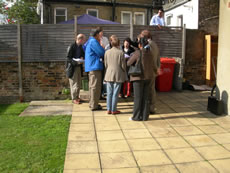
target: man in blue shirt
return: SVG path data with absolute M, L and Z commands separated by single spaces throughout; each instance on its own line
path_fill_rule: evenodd
M 164 19 L 164 13 L 163 9 L 159 9 L 158 12 L 159 13 L 155 15 L 151 18 L 150 25 L 153 26 L 158 26 L 161 30 L 162 26 L 165 26 Z
M 99 110 L 103 109 L 102 108 L 99 104 L 100 95 L 101 91 L 102 71 L 104 67 L 103 62 L 104 55 L 105 51 L 103 47 L 100 44 L 100 34 L 99 36 L 100 30 L 95 30 L 90 38 L 87 43 L 85 53 L 85 72 L 89 72 L 89 96 L 90 94 L 89 106 L 92 111 Z

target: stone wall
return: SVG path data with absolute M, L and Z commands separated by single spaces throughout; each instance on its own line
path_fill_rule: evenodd
M 203 30 L 207 33 L 205 34 L 218 35 L 219 19 L 219 1 L 217 0 L 200 0 L 199 3 L 199 29 L 201 30 Z
M 204 51 L 205 49 L 205 44 L 204 42 L 205 34 L 203 31 L 195 30 L 188 30 L 187 28 L 186 33 L 186 52 L 185 59 L 184 74 L 184 78 L 190 82 L 192 84 L 196 84 L 198 85 L 205 84 L 206 72 L 206 63 Z
M 70 96 L 62 94 L 62 88 L 69 88 L 68 80 L 65 75 L 64 68 L 65 67 L 64 62 L 55 62 L 43 63 L 23 63 L 22 66 L 23 75 L 22 73 L 23 82 L 22 80 L 23 90 L 23 95 L 24 101 L 39 100 L 67 99 Z M 19 92 L 18 67 L 18 63 L 0 63 L 0 102 L 6 102 L 19 101 Z

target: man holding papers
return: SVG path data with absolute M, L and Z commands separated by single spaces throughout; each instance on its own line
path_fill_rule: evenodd
M 84 61 L 85 54 L 83 49 L 82 46 L 85 43 L 86 39 L 85 35 L 83 34 L 79 34 L 78 36 L 77 34 L 76 40 L 70 47 L 68 51 L 67 57 L 69 62 L 74 66 L 74 73 L 72 77 L 70 78 L 69 79 L 71 93 L 72 101 L 75 104 L 80 104 L 81 100 L 80 99 L 80 90 L 81 84 L 82 68 L 82 64 Z

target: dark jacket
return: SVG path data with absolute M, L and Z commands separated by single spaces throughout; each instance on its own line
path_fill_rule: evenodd
M 130 56 L 135 50 L 134 48 L 130 46 L 127 52 L 124 51 L 124 46 L 122 46 L 122 51 L 123 49 L 124 54 L 126 54 Z
M 82 64 L 78 64 L 77 62 L 73 60 L 73 58 L 77 58 L 75 59 L 83 57 L 84 60 L 85 56 L 85 53 L 82 47 L 82 45 L 80 45 L 78 46 L 75 41 L 68 49 L 67 54 L 67 60 L 66 67 L 70 61 L 71 64 L 73 69 L 73 73 L 74 72 L 74 68 L 78 66 L 81 68 L 81 73 L 83 77 L 83 66 Z M 71 78 L 70 75 L 69 77 Z
M 142 63 L 142 68 L 143 72 L 142 75 L 138 76 L 134 76 L 130 75 L 130 81 L 145 80 L 150 80 L 154 78 L 154 69 L 155 65 L 154 64 L 154 60 L 150 50 L 146 50 L 142 49 L 144 50 L 136 50 L 132 56 L 131 56 L 127 62 L 128 67 L 129 66 L 133 65 L 139 60 L 140 54 L 141 52 L 142 54 L 142 59 L 141 57 Z
M 72 59 L 75 58 L 81 58 L 81 57 L 85 58 L 85 54 L 83 49 L 82 46 L 83 45 L 77 45 L 75 41 L 73 44 L 72 43 L 68 50 L 67 56 L 67 60 L 74 66 L 82 66 L 82 64 L 78 64 L 77 62 Z

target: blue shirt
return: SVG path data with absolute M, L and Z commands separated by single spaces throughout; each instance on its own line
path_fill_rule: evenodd
M 157 25 L 164 26 L 165 24 L 164 25 L 164 20 L 162 16 L 162 18 L 157 14 L 158 15 L 154 15 L 151 19 L 150 23 L 151 27 L 153 25 Z
M 97 40 L 93 37 L 91 37 L 88 41 L 87 46 L 86 44 L 85 57 L 85 72 L 100 70 L 103 70 L 103 59 L 105 51 L 104 49 Z

